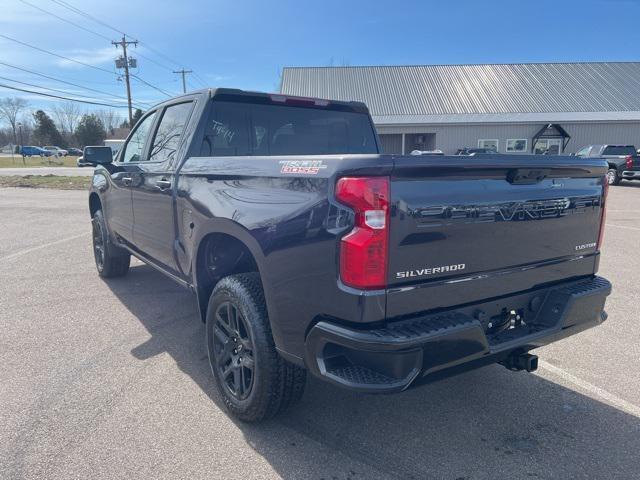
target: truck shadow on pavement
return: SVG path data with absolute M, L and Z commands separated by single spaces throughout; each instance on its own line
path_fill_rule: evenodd
M 640 467 L 640 420 L 636 417 L 534 374 L 512 373 L 499 366 L 490 366 L 396 395 L 364 395 L 341 390 L 310 377 L 302 402 L 284 415 L 259 425 L 250 425 L 235 421 L 248 443 L 284 478 L 352 479 L 373 477 L 474 479 L 487 478 L 637 478 Z M 148 266 L 134 266 L 126 279 L 106 282 L 111 290 L 148 331 L 152 338 L 131 350 L 136 359 L 145 360 L 163 353 L 169 354 L 177 364 L 216 404 L 210 407 L 224 409 L 215 389 L 204 344 L 204 328 L 197 313 L 195 297 Z
M 620 184 L 613 188 L 620 187 L 631 187 L 640 188 L 640 181 L 637 180 L 633 181 L 623 180 Z

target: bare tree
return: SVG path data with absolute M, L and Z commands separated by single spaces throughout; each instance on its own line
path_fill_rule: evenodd
M 6 120 L 12 129 L 14 144 L 17 144 L 17 132 L 18 117 L 21 112 L 28 107 L 28 103 L 25 99 L 17 97 L 9 98 L 0 99 L 0 117 Z
M 82 111 L 76 102 L 66 101 L 68 102 L 63 102 L 53 108 L 53 114 L 60 130 L 66 134 L 73 134 L 73 133 L 82 114 Z
M 106 110 L 99 110 L 94 113 L 102 122 L 106 131 L 108 132 L 118 126 L 118 122 L 119 118 L 115 110 L 111 109 Z

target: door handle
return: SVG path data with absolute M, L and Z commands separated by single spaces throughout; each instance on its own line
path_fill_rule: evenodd
M 130 177 L 121 177 L 121 179 L 123 183 L 125 186 L 129 186 L 132 184 L 132 180 L 134 180 Z
M 171 187 L 171 181 L 163 179 L 156 181 L 156 188 L 157 188 L 162 191 Z

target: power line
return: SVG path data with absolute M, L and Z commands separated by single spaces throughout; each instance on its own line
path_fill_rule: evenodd
M 127 105 L 115 105 L 97 102 L 87 101 L 72 98 L 50 94 L 45 93 L 21 88 L 8 85 L 0 83 L 0 88 L 4 88 L 12 90 L 24 92 L 42 96 L 61 99 L 75 102 L 96 105 L 105 106 L 113 108 L 127 108 Z
M 122 41 L 118 42 L 110 42 L 121 46 L 123 42 L 127 42 L 126 37 L 132 37 L 112 26 L 63 0 L 50 0 L 53 2 L 76 13 L 92 20 L 102 25 L 123 35 Z M 72 58 L 57 54 L 5 35 L 0 34 L 1 37 L 44 53 L 91 68 L 111 74 L 118 75 L 117 73 Z M 81 29 L 105 39 L 110 40 L 108 37 L 79 25 L 55 14 L 32 4 L 26 0 L 20 0 L 20 1 L 54 17 L 71 24 Z M 156 50 L 146 43 L 136 41 L 127 41 L 135 45 L 139 43 L 146 46 L 146 48 L 165 58 L 178 66 L 179 64 L 167 56 Z M 136 75 L 129 74 L 146 85 L 170 97 L 173 96 L 165 91 Z M 162 67 L 170 70 L 171 68 L 145 56 L 139 53 L 139 56 L 148 60 Z M 125 72 L 125 79 L 128 85 L 128 72 Z M 127 85 L 128 96 L 130 96 L 130 87 Z M 127 60 L 125 51 L 125 64 Z
M 68 93 L 79 97 L 92 99 L 96 100 L 95 98 L 84 95 L 71 92 L 43 86 L 22 81 L 2 76 L 0 76 L 0 79 L 29 86 L 51 91 L 68 95 Z
M 156 86 L 149 83 L 135 74 L 130 73 L 129 75 L 133 78 L 134 78 L 140 82 L 158 91 L 169 97 L 175 96 L 174 95 L 167 92 Z
M 112 75 L 118 76 L 117 72 L 110 71 L 100 67 L 93 65 L 88 64 L 78 60 L 51 52 L 49 51 L 7 36 L 3 34 L 0 34 L 0 38 L 1 37 L 14 42 L 33 49 L 71 62 L 87 67 L 108 73 Z
M 157 55 L 163 58 L 177 66 L 181 66 L 182 65 L 178 62 L 169 57 L 155 49 L 145 42 L 140 41 L 140 44 L 146 46 L 146 48 L 153 52 Z
M 105 27 L 114 31 L 122 35 L 128 36 L 125 33 L 116 28 L 78 8 L 63 0 L 51 0 L 51 1 L 80 15 L 90 19 Z
M 135 53 L 140 57 L 145 59 L 161 67 L 168 70 L 172 70 L 172 67 L 170 67 L 159 62 L 149 57 L 144 55 L 138 51 Z M 142 46 L 142 42 L 138 42 L 141 44 Z
M 54 77 L 20 67 L 0 61 L 0 65 L 2 65 L 35 75 L 51 80 L 69 85 L 80 88 L 97 93 L 103 94 L 116 99 L 120 99 L 126 101 L 126 97 L 121 97 L 112 93 L 96 89 L 64 80 Z M 135 108 L 137 108 L 141 105 L 151 105 L 145 102 L 139 101 Z
M 108 73 L 112 75 L 119 76 L 119 74 L 97 66 L 91 65 L 81 61 L 68 57 L 55 53 L 13 38 L 0 33 L 0 37 L 7 39 L 14 42 L 44 53 L 84 66 L 97 70 Z M 143 83 L 148 86 L 170 97 L 172 96 L 161 89 L 139 77 L 139 76 L 131 74 L 135 78 L 136 78 Z
M 200 83 L 203 87 L 207 87 L 208 86 L 207 84 L 197 72 L 193 72 L 193 74 L 196 80 L 200 82 Z
M 90 19 L 103 26 L 120 34 L 130 38 L 134 38 L 134 36 L 130 35 L 107 23 L 99 19 L 64 0 L 50 0 L 53 2 L 73 12 L 86 18 Z M 139 41 L 140 45 L 145 46 L 150 51 L 179 67 L 182 65 L 178 62 L 152 47 L 145 42 Z M 161 64 L 141 54 L 138 55 L 168 70 L 172 68 Z M 202 82 L 205 87 L 207 82 Z M 194 72 L 196 76 L 198 75 Z
M 111 41 L 111 38 L 96 31 L 85 27 L 72 21 L 58 15 L 54 13 L 44 9 L 25 0 L 18 0 L 23 3 L 28 5 L 40 11 L 78 28 L 99 37 L 108 41 Z M 157 61 L 138 52 L 138 56 L 147 60 L 165 69 L 170 70 L 172 68 L 168 66 Z
M 32 7 L 40 11 L 78 28 L 92 34 L 107 40 L 110 40 L 110 38 L 106 36 L 85 27 L 69 20 L 56 14 L 44 9 L 25 0 L 18 0 L 23 3 Z

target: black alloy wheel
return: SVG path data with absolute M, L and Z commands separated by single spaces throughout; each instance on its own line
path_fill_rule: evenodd
M 255 367 L 254 346 L 247 322 L 239 308 L 231 302 L 227 301 L 219 305 L 215 313 L 214 332 L 214 354 L 219 376 L 225 389 L 236 399 L 243 400 L 249 396 L 253 387 Z
M 102 225 L 98 219 L 94 218 L 92 222 L 93 250 L 97 269 L 100 272 L 104 270 L 105 258 L 105 252 L 104 233 L 102 229 Z

